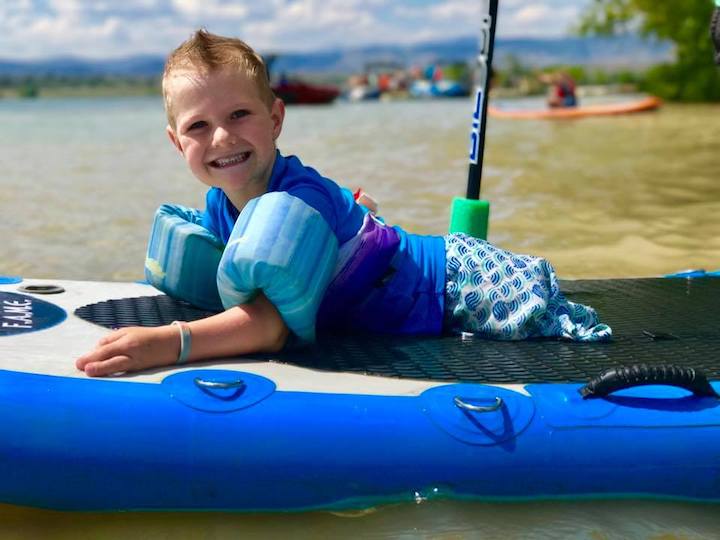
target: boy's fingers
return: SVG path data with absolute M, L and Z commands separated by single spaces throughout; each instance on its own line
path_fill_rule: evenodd
M 99 346 L 105 345 L 113 342 L 122 337 L 125 333 L 125 329 L 118 329 L 101 338 L 98 342 Z
M 85 375 L 92 377 L 105 376 L 120 372 L 126 371 L 131 361 L 130 357 L 123 355 L 119 355 L 103 361 L 90 362 L 84 366 Z
M 80 357 L 76 360 L 76 367 L 81 370 L 85 370 L 87 365 L 96 362 L 103 362 L 118 356 L 125 356 L 126 348 L 116 339 L 108 343 L 100 345 L 90 352 Z
M 101 359 L 99 355 L 99 349 L 95 349 L 89 353 L 87 353 L 77 358 L 75 364 L 77 369 L 84 370 L 86 365 L 92 362 L 99 361 Z

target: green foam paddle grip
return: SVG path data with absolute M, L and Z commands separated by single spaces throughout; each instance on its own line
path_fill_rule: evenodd
M 488 201 L 454 197 L 452 204 L 449 233 L 464 233 L 476 238 L 487 239 L 490 205 Z

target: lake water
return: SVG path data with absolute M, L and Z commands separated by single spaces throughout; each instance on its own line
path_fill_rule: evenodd
M 717 269 L 720 263 L 720 105 L 668 105 L 656 113 L 561 122 L 489 120 L 483 197 L 492 202 L 489 239 L 504 248 L 546 256 L 564 278 L 660 275 L 688 268 Z M 164 133 L 165 122 L 159 98 L 126 99 L 0 101 L 1 236 L 0 272 L 47 278 L 134 280 L 141 277 L 148 230 L 155 207 L 166 201 L 203 207 L 204 187 L 191 176 Z M 289 108 L 279 148 L 285 153 L 294 153 L 326 175 L 352 188 L 361 186 L 378 200 L 383 217 L 414 232 L 440 234 L 446 232 L 451 199 L 465 194 L 469 102 L 449 101 L 341 104 L 330 107 Z
M 489 120 L 483 195 L 492 205 L 489 239 L 507 249 L 546 256 L 564 278 L 640 276 L 660 275 L 688 268 L 720 269 L 720 105 L 666 105 L 659 112 L 612 118 L 591 118 L 568 122 Z M 129 280 L 141 279 L 145 245 L 153 211 L 163 201 L 203 207 L 205 189 L 191 176 L 164 134 L 165 121 L 159 97 L 111 99 L 0 101 L 0 273 L 55 279 Z M 59 538 L 125 537 L 134 533 L 146 538 L 220 538 L 253 535 L 398 538 L 430 537 L 435 538 L 717 538 L 720 534 L 720 514 L 715 506 L 653 502 L 564 502 L 504 505 L 434 501 L 393 506 L 354 516 L 319 513 L 281 515 L 171 514 L 74 515 L 0 507 L 1 538 L 26 538 L 53 526 Z M 362 187 L 379 201 L 382 216 L 414 232 L 442 234 L 446 231 L 451 198 L 465 194 L 469 101 L 449 101 L 339 104 L 329 107 L 289 107 L 279 146 L 346 186 Z

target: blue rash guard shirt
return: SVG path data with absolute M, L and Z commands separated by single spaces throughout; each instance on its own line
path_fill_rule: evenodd
M 395 226 L 400 242 L 396 252 L 382 280 L 374 284 L 361 301 L 351 306 L 346 317 L 339 321 L 337 317 L 322 318 L 322 308 L 318 321 L 318 328 L 336 328 L 398 334 L 438 334 L 442 331 L 446 272 L 445 243 L 443 237 L 410 234 Z M 363 225 L 367 209 L 355 202 L 351 192 L 306 166 L 295 156 L 284 157 L 277 151 L 267 192 L 285 192 L 300 199 L 321 214 L 336 237 L 340 246 L 355 236 Z M 226 244 L 240 213 L 220 188 L 210 188 L 206 198 L 206 209 L 203 215 L 202 225 L 217 235 Z

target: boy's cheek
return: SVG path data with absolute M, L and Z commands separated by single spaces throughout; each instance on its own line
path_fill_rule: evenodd
M 182 138 L 179 140 L 178 151 L 187 159 L 189 154 L 193 154 L 196 152 L 195 148 L 196 146 L 192 140 L 187 138 Z

